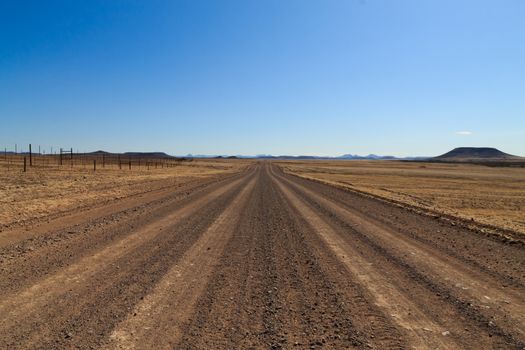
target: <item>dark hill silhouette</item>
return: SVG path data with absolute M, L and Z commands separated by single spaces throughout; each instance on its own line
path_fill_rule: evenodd
M 99 150 L 94 152 L 86 153 L 88 155 L 97 155 L 116 156 L 120 156 L 133 159 L 139 158 L 152 159 L 182 159 L 180 158 L 169 155 L 164 152 L 134 152 L 116 153 L 108 152 L 101 150 Z
M 125 152 L 123 155 L 127 157 L 135 157 L 154 158 L 175 158 L 163 152 Z
M 505 153 L 495 148 L 485 147 L 458 147 L 442 155 L 432 158 L 438 160 L 453 160 L 461 161 L 470 160 L 519 160 L 523 158 Z

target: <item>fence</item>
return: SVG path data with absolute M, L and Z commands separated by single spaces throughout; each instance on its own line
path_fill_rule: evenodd
M 108 153 L 103 152 L 85 153 L 73 152 L 73 148 L 66 150 L 61 148 L 57 154 L 49 154 L 37 153 L 33 153 L 31 145 L 29 145 L 29 151 L 20 153 L 8 152 L 6 148 L 2 157 L 0 157 L 0 165 L 8 171 L 20 171 L 25 172 L 29 171 L 33 168 L 80 169 L 84 169 L 92 171 L 98 171 L 106 169 L 131 170 L 145 170 L 171 168 L 177 166 L 182 161 L 187 159 L 171 157 L 148 157 L 146 153 L 145 156 Z

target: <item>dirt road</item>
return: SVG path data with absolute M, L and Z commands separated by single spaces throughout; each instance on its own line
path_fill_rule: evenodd
M 105 349 L 277 349 L 282 348 L 373 349 L 525 349 L 525 247 L 519 242 L 510 244 L 488 237 L 351 192 L 285 174 L 271 162 L 259 162 L 241 173 L 218 179 L 197 181 L 181 188 L 149 194 L 108 208 L 56 218 L 23 234 L 15 231 L 0 234 L 0 349 L 52 349 L 56 348 Z

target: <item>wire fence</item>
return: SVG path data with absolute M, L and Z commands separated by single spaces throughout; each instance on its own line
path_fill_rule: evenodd
M 84 153 L 74 152 L 73 148 L 65 149 L 59 149 L 55 154 L 47 154 L 39 152 L 34 153 L 30 144 L 28 150 L 18 153 L 16 147 L 14 152 L 8 151 L 5 147 L 3 154 L 0 158 L 0 165 L 7 171 L 17 171 L 26 172 L 32 169 L 65 169 L 69 168 L 76 169 L 83 169 L 93 171 L 98 171 L 106 169 L 130 170 L 147 170 L 169 168 L 175 167 L 187 159 L 183 158 L 157 156 L 153 157 L 147 154 L 140 154 L 136 153 L 132 154 L 120 154 L 101 152 Z

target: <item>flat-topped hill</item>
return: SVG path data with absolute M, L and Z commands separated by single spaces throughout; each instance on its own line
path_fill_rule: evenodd
M 523 158 L 505 153 L 495 148 L 485 147 L 458 147 L 442 155 L 432 158 L 438 160 L 464 161 L 473 160 L 519 160 Z

